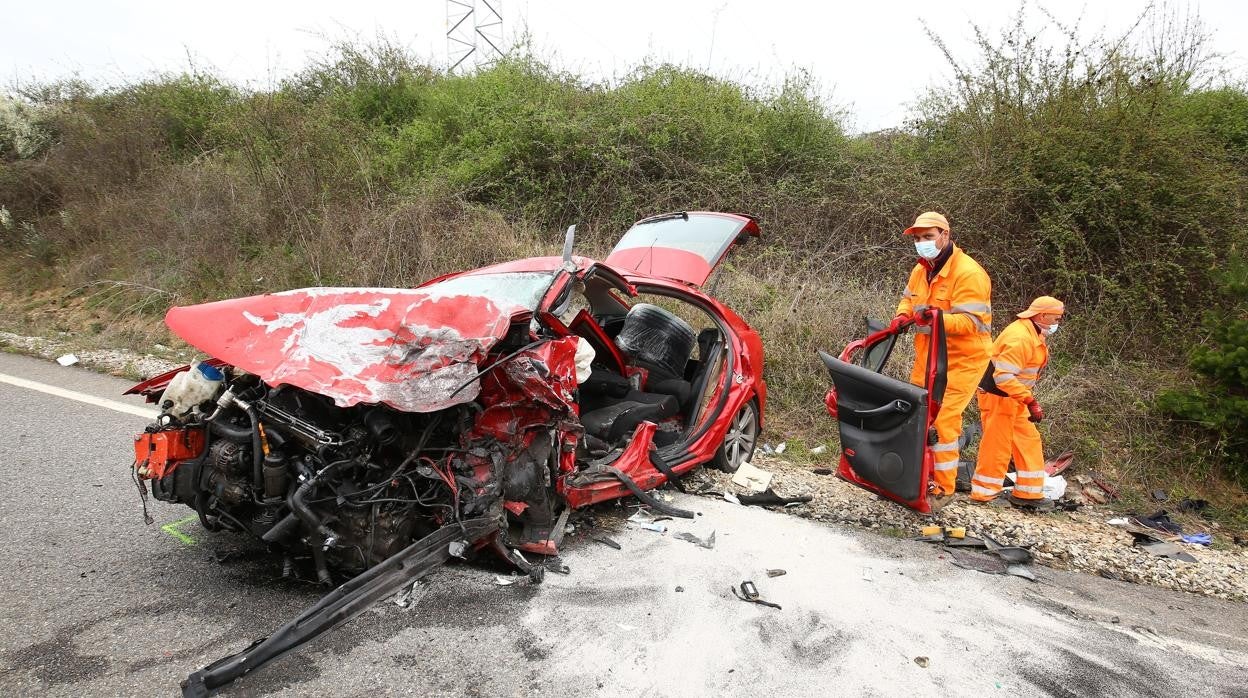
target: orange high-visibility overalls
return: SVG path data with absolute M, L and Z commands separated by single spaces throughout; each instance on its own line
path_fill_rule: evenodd
M 1042 499 L 1045 475 L 1042 442 L 1037 426 L 1028 420 L 1027 402 L 1032 398 L 1032 391 L 1049 357 L 1045 338 L 1031 319 L 1019 319 L 1010 324 L 994 341 L 992 353 L 994 385 L 1005 397 L 981 390 L 978 397 L 983 433 L 972 483 L 972 500 L 990 500 L 1000 494 L 1009 463 L 1013 457 L 1016 470 L 1015 497 L 1021 499 Z
M 955 245 L 952 253 L 929 283 L 927 267 L 916 263 L 897 309 L 898 314 L 913 314 L 931 307 L 942 309 L 946 335 L 948 363 L 946 390 L 935 423 L 938 443 L 932 447 L 934 464 L 933 483 L 943 494 L 953 494 L 959 461 L 959 440 L 962 430 L 962 415 L 986 370 L 991 346 L 991 284 L 988 274 L 977 262 Z M 910 380 L 915 385 L 924 386 L 930 339 L 930 329 L 916 326 L 915 348 L 916 356 Z

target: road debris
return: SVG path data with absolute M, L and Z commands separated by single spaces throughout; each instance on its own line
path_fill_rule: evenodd
M 570 568 L 566 565 L 562 563 L 557 559 L 552 560 L 545 561 L 545 566 L 549 571 L 564 575 L 570 574 Z
M 521 579 L 521 577 L 513 576 L 496 575 L 494 581 L 495 585 L 502 586 L 509 586 L 514 584 Z
M 596 542 L 606 545 L 617 550 L 621 550 L 622 546 L 614 540 L 604 535 L 601 535 L 591 538 Z
M 664 533 L 668 530 L 666 526 L 645 515 L 640 509 L 627 519 L 627 522 L 639 528 L 650 531 L 660 533 Z
M 1185 498 L 1179 503 L 1178 508 L 1180 512 L 1203 512 L 1207 508 L 1209 504 L 1207 500 Z
M 731 587 L 732 592 L 740 600 L 781 610 L 783 609 L 780 605 L 761 599 L 759 592 L 754 582 L 748 580 L 741 582 L 739 593 L 737 587 Z
M 1024 578 L 1034 582 L 1038 580 L 1037 576 L 1026 566 L 1016 564 L 1007 566 L 1006 571 L 1007 574 Z
M 690 533 L 684 532 L 674 534 L 672 537 L 689 542 L 706 549 L 713 549 L 715 545 L 716 532 L 714 530 L 707 539 L 702 539 Z
M 79 363 L 79 358 L 71 353 L 60 356 L 56 359 L 56 362 L 63 367 L 68 367 Z
M 1004 574 L 1008 566 L 1004 561 L 999 558 L 985 554 L 955 549 L 949 549 L 948 552 L 951 563 L 959 567 L 991 574 Z
M 827 451 L 827 447 L 823 445 L 820 445 L 810 449 L 810 453 L 813 455 L 820 455 Z
M 773 489 L 768 488 L 758 494 L 745 494 L 737 496 L 738 502 L 744 505 L 765 506 L 787 506 L 795 504 L 803 504 L 812 501 L 813 497 L 810 495 L 806 495 L 790 497 L 782 497 L 775 493 Z
M 928 657 L 924 656 L 918 656 L 913 659 L 915 664 L 922 668 L 928 668 L 930 663 Z
M 1107 519 L 1126 516 L 1099 508 L 1090 500 L 1082 500 L 1077 479 L 1083 473 L 1063 474 L 1068 483 L 1067 499 L 1078 498 L 1085 504 L 1078 512 L 1033 516 L 1008 508 L 987 507 L 956 498 L 944 511 L 937 521 L 946 526 L 966 526 L 968 545 L 980 533 L 986 533 L 1002 544 L 1027 546 L 1038 564 L 1065 570 L 1075 570 L 1124 581 L 1236 601 L 1248 600 L 1248 534 L 1224 527 L 1225 539 L 1212 530 L 1215 546 L 1198 548 L 1181 543 L 1200 563 L 1194 565 L 1152 555 L 1133 545 L 1131 536 L 1123 527 L 1107 525 Z M 890 530 L 913 531 L 916 536 L 923 525 L 931 521 L 889 502 L 867 494 L 839 478 L 816 475 L 810 465 L 757 455 L 752 462 L 774 474 L 771 486 L 779 495 L 812 494 L 815 500 L 790 512 L 822 524 L 836 523 L 873 531 Z M 718 499 L 730 476 L 707 468 L 696 475 L 720 485 L 714 496 Z M 1089 478 L 1091 488 L 1105 495 Z M 1180 508 L 1171 497 L 1172 512 Z M 1227 547 L 1215 545 L 1218 540 L 1225 540 Z M 974 550 L 974 544 L 961 549 Z M 944 543 L 943 536 L 933 543 Z
M 1208 533 L 1196 533 L 1192 534 L 1185 534 L 1181 536 L 1182 542 L 1192 544 L 1204 546 L 1210 546 L 1212 543 L 1212 536 Z
M 1065 495 L 1067 487 L 1067 480 L 1062 476 L 1046 476 L 1042 486 L 1042 494 L 1044 498 L 1052 500 L 1059 500 Z
M 767 569 L 766 573 L 768 577 L 772 578 L 786 575 L 787 571 L 783 569 Z
M 1174 543 L 1163 541 L 1154 541 L 1141 544 L 1137 546 L 1152 554 L 1161 557 L 1165 557 L 1191 563 L 1197 562 L 1196 558 L 1185 551 L 1183 551 L 1181 547 Z
M 762 492 L 768 489 L 772 476 L 772 474 L 755 466 L 748 462 L 742 462 L 731 480 L 733 483 L 755 492 Z
M 1073 451 L 1066 451 L 1056 457 L 1046 461 L 1044 466 L 1046 474 L 1050 476 L 1055 476 L 1060 474 L 1067 469 L 1073 464 L 1074 456 Z

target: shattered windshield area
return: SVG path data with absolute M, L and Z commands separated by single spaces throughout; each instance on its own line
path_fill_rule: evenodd
M 625 249 L 656 246 L 679 249 L 693 253 L 714 264 L 735 238 L 745 223 L 739 220 L 719 216 L 689 215 L 687 220 L 683 217 L 666 217 L 650 222 L 640 222 L 627 231 L 612 253 Z
M 423 287 L 419 290 L 440 297 L 468 295 L 485 297 L 501 308 L 535 310 L 555 277 L 554 272 L 503 272 L 501 273 L 460 276 Z

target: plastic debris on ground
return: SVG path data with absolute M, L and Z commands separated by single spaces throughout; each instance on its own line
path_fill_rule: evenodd
M 506 576 L 496 575 L 494 583 L 499 586 L 509 586 L 514 584 L 521 578 L 514 576 Z
M 783 569 L 767 569 L 766 572 L 767 576 L 772 578 L 786 575 L 787 571 Z
M 1039 580 L 1028 566 L 1033 560 L 1033 556 L 1027 548 L 1020 546 L 1008 546 L 1002 545 L 987 535 L 967 535 L 964 528 L 942 528 L 938 526 L 928 526 L 923 529 L 924 535 L 919 538 L 926 541 L 943 543 L 952 563 L 957 566 L 990 574 L 1010 575 L 1024 578 L 1034 582 Z M 970 548 L 983 548 L 983 552 L 975 552 Z
M 622 546 L 614 540 L 606 536 L 594 536 L 593 540 L 600 543 L 617 550 L 621 550 Z
M 1186 534 L 1181 536 L 1181 540 L 1186 543 L 1204 546 L 1208 546 L 1212 544 L 1212 538 L 1210 533 L 1195 533 L 1193 534 Z
M 1178 508 L 1180 512 L 1203 512 L 1208 506 L 1208 500 L 1198 499 L 1194 500 L 1189 498 L 1185 498 L 1179 503 Z
M 1008 566 L 1005 562 L 999 558 L 981 553 L 952 549 L 947 551 L 953 564 L 959 567 L 991 574 L 1004 574 Z
M 79 361 L 78 357 L 72 353 L 63 355 L 57 358 L 56 361 L 60 366 L 67 367 L 78 363 Z
M 915 664 L 922 668 L 928 668 L 930 662 L 928 657 L 922 656 L 918 656 L 914 658 Z
M 1067 469 L 1073 464 L 1074 456 L 1073 451 L 1066 451 L 1056 457 L 1045 462 L 1044 467 L 1047 475 L 1053 476 L 1058 475 Z
M 706 549 L 714 549 L 716 534 L 713 530 L 708 538 L 702 539 L 690 533 L 685 532 L 673 534 L 673 537 L 682 540 L 689 542 Z
M 1065 495 L 1067 487 L 1067 483 L 1064 477 L 1059 475 L 1055 476 L 1046 476 L 1042 488 L 1042 493 L 1045 498 L 1052 500 L 1056 500 L 1060 499 Z
M 782 607 L 778 604 L 763 600 L 754 582 L 746 580 L 739 585 L 740 591 L 738 591 L 738 587 L 731 587 L 732 593 L 740 600 L 777 609 L 782 611 Z
M 1038 579 L 1035 574 L 1027 567 L 1023 565 L 1018 565 L 1017 564 L 1007 566 L 1006 571 L 1007 574 L 1024 578 L 1034 582 L 1039 580 Z
M 827 447 L 823 445 L 819 445 L 809 450 L 812 455 L 820 455 L 827 451 Z
M 861 576 L 862 580 L 870 582 L 873 581 L 872 570 L 870 567 L 864 567 L 862 570 L 862 574 Z
M 772 474 L 757 467 L 747 462 L 742 462 L 731 480 L 733 483 L 755 492 L 764 492 L 768 487 L 772 478 Z
M 723 494 L 723 498 L 724 500 L 734 504 L 740 505 L 741 503 L 736 495 L 730 492 L 725 491 Z
M 775 448 L 775 453 L 779 455 L 784 453 L 787 447 L 787 442 L 780 442 Z
M 1156 556 L 1179 560 L 1185 562 L 1197 562 L 1196 558 L 1184 551 L 1175 543 L 1160 541 L 1155 541 L 1139 545 L 1140 548 Z
M 652 518 L 646 515 L 640 510 L 639 510 L 627 519 L 627 522 L 637 527 L 647 530 L 659 533 L 664 533 L 668 530 L 665 525 L 658 523 Z
M 394 598 L 394 603 L 401 608 L 409 608 L 415 601 L 419 600 L 416 594 L 418 588 L 421 583 L 419 580 L 413 582 L 410 586 L 406 586 L 397 593 Z
M 737 496 L 738 503 L 745 505 L 766 506 L 785 506 L 805 504 L 813 500 L 812 495 L 805 495 L 790 497 L 782 497 L 769 488 L 762 492 L 757 494 L 745 494 Z
M 566 575 L 570 574 L 570 568 L 557 558 L 546 560 L 543 564 L 547 570 L 560 574 Z

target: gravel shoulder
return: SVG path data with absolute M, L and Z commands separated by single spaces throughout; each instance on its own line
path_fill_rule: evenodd
M 811 466 L 757 453 L 752 464 L 774 474 L 770 487 L 782 497 L 812 495 L 811 503 L 783 508 L 787 513 L 816 521 L 860 527 L 894 537 L 916 537 L 923 525 L 964 526 L 969 534 L 976 532 L 987 534 L 1003 544 L 1030 547 L 1038 563 L 1058 569 L 1080 571 L 1108 578 L 1236 601 L 1248 601 L 1248 547 L 1222 550 L 1192 545 L 1181 546 L 1197 560 L 1193 563 L 1158 557 L 1134 546 L 1131 534 L 1106 522 L 1122 514 L 1106 506 L 1084 506 L 1078 512 L 1029 513 L 1011 508 L 998 508 L 971 503 L 962 493 L 937 516 L 930 518 L 872 494 L 832 475 L 816 474 Z M 728 474 L 705 469 L 700 476 L 716 485 L 710 496 L 722 496 L 722 492 L 743 493 L 748 491 L 732 483 Z

